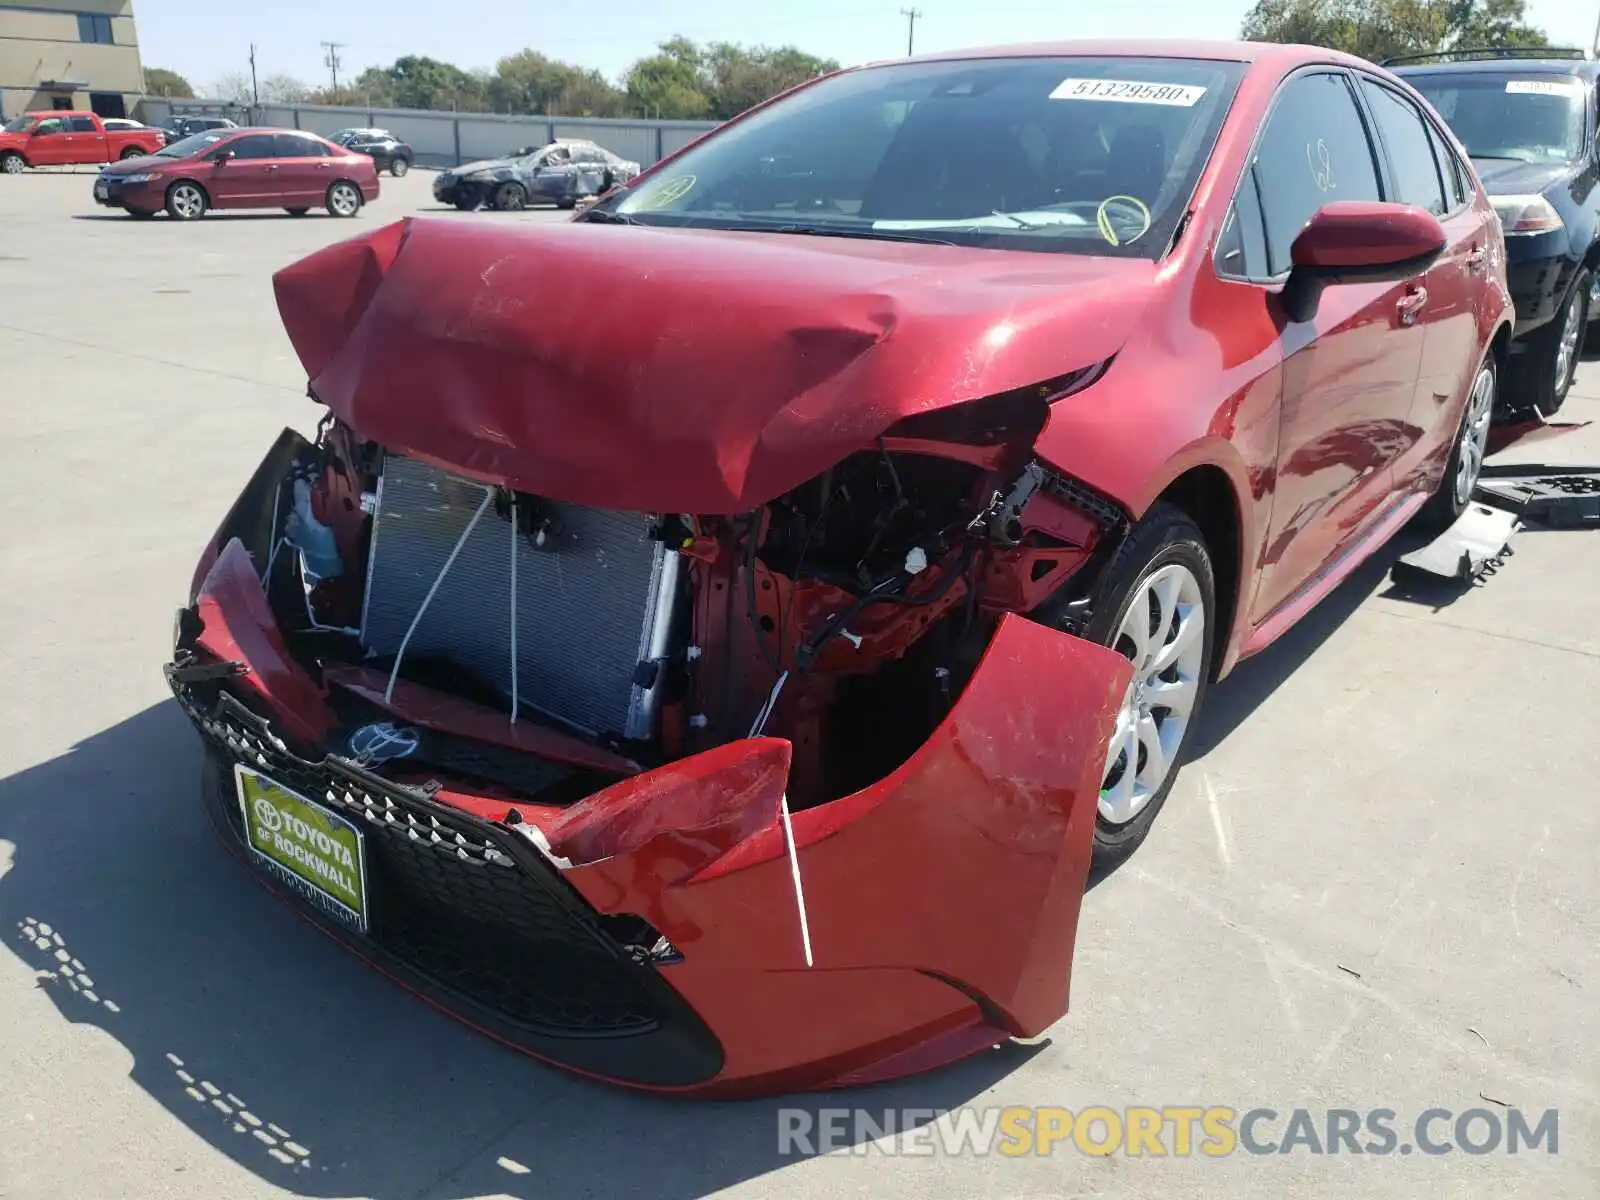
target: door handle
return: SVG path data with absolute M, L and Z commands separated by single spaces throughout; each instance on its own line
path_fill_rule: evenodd
M 1483 246 L 1474 246 L 1466 256 L 1466 264 L 1470 272 L 1477 274 L 1483 270 L 1487 261 L 1487 252 Z
M 1408 290 L 1398 303 L 1397 307 L 1401 325 L 1413 325 L 1427 301 L 1428 295 L 1426 288 L 1418 286 Z

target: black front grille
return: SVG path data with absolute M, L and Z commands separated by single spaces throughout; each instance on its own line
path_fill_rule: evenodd
M 511 1027 L 536 1053 L 571 1060 L 555 1043 L 643 1040 L 669 1043 L 667 1053 L 685 1055 L 685 1063 L 667 1065 L 669 1078 L 646 1082 L 696 1082 L 720 1069 L 720 1047 L 653 965 L 639 960 L 605 932 L 601 919 L 536 847 L 506 826 L 493 824 L 435 803 L 424 792 L 381 779 L 352 761 L 331 755 L 314 764 L 292 753 L 267 723 L 213 682 L 187 685 L 168 670 L 168 680 L 220 766 L 210 802 L 240 846 L 245 846 L 243 819 L 233 793 L 231 763 L 243 763 L 297 793 L 353 819 L 364 832 L 369 934 L 333 929 L 352 949 L 393 958 L 461 1007 L 492 1016 L 496 1033 Z M 626 1078 L 633 1072 L 584 1062 L 573 1064 Z M 659 1062 L 644 1073 L 660 1076 Z M 325 928 L 332 920 L 313 913 Z

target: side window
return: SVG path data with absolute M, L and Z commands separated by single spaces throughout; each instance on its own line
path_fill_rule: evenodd
M 1440 174 L 1424 119 L 1419 111 L 1407 98 L 1364 77 L 1361 86 L 1370 104 L 1394 174 L 1397 194 L 1391 199 L 1424 208 L 1435 215 L 1442 215 L 1448 210 Z
M 1228 215 L 1218 246 L 1216 264 L 1220 274 L 1239 278 L 1262 278 L 1269 275 L 1266 235 L 1255 169 L 1247 171 Z
M 92 118 L 82 116 L 70 118 L 70 132 L 81 132 L 94 133 L 98 132 Z
M 1432 122 L 1424 122 L 1443 178 L 1449 211 L 1453 211 L 1466 203 L 1471 193 L 1461 164 Z
M 274 138 L 276 157 L 284 158 L 325 157 L 327 152 L 321 143 L 307 137 L 290 134 L 276 134 Z
M 65 122 L 58 118 L 49 118 L 40 121 L 33 131 L 34 136 L 45 136 L 63 133 L 66 128 Z
M 235 138 L 219 149 L 224 152 L 231 152 L 238 160 L 252 160 L 267 159 L 275 157 L 272 135 L 250 135 L 245 137 Z
M 1382 200 L 1372 148 L 1365 125 L 1343 74 L 1300 75 L 1281 90 L 1259 143 L 1254 165 L 1265 224 L 1268 273 L 1277 276 L 1290 268 L 1290 244 L 1320 207 L 1336 200 Z

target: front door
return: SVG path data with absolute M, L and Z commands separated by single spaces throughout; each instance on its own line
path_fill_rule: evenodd
M 33 128 L 27 149 L 27 159 L 32 166 L 61 165 L 70 162 L 71 147 L 68 117 L 48 117 L 39 121 Z
M 1281 323 L 1283 379 L 1275 491 L 1253 617 L 1258 623 L 1319 574 L 1373 519 L 1394 491 L 1394 466 L 1412 440 L 1407 424 L 1422 358 L 1422 328 L 1416 321 L 1420 290 L 1415 280 L 1399 283 L 1348 284 L 1326 288 L 1312 321 Z M 1294 77 L 1282 87 L 1261 139 L 1251 173 L 1262 216 L 1269 275 L 1278 280 L 1288 274 L 1293 238 L 1321 206 L 1339 200 L 1376 201 L 1384 198 L 1374 146 L 1348 77 L 1344 71 L 1319 71 Z
M 211 167 L 206 184 L 213 206 L 219 208 L 251 207 L 260 204 L 265 197 L 276 194 L 276 173 L 278 169 L 272 134 L 248 134 L 220 143 L 210 156 Z

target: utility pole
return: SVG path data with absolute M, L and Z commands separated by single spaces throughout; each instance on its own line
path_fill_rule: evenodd
M 252 101 L 253 107 L 259 107 L 259 91 L 257 78 L 256 46 L 253 42 L 250 47 L 250 53 L 249 58 L 251 74 L 252 94 Z
M 915 21 L 922 15 L 919 9 L 913 8 L 902 8 L 900 13 L 908 18 L 907 56 L 909 57 L 913 54 Z
M 332 91 L 336 101 L 338 93 L 338 73 L 340 62 L 338 51 L 342 48 L 342 43 L 326 42 L 321 43 L 326 52 L 325 62 L 331 71 Z

